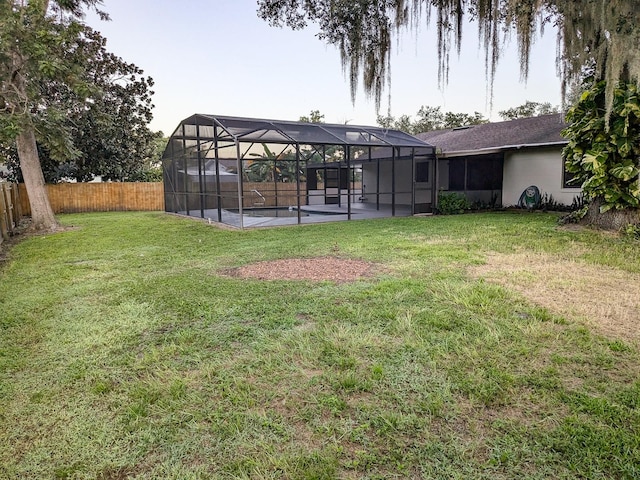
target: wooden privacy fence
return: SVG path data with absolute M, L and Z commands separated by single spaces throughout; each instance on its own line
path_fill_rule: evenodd
M 21 203 L 19 197 L 20 196 L 18 185 L 4 182 L 0 182 L 0 244 L 10 236 L 17 227 L 21 216 Z
M 109 182 L 107 183 L 65 183 L 46 186 L 48 194 L 54 213 L 74 213 L 120 211 L 164 211 L 164 191 L 162 182 Z M 23 215 L 31 215 L 28 197 L 24 184 L 19 185 L 20 204 Z
M 244 182 L 243 187 L 243 208 L 248 208 L 258 206 L 264 207 L 287 206 L 293 206 L 297 205 L 297 193 L 298 189 L 296 183 L 286 183 L 260 182 Z M 300 194 L 303 204 L 306 203 L 305 198 L 307 191 L 304 182 L 300 187 Z M 237 196 L 237 186 L 235 191 Z

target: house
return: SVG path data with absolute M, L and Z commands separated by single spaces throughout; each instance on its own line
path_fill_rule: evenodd
M 438 159 L 438 190 L 463 193 L 471 202 L 509 206 L 517 205 L 524 190 L 531 185 L 537 186 L 541 194 L 551 196 L 558 203 L 571 205 L 574 199 L 581 191 L 580 187 L 568 183 L 572 176 L 565 171 L 561 151 L 568 141 L 561 136 L 561 132 L 566 126 L 561 113 L 541 116 L 423 133 L 416 136 L 422 140 L 436 146 Z

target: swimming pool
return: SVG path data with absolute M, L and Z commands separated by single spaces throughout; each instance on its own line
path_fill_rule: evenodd
M 243 208 L 243 216 L 256 217 L 285 218 L 298 218 L 298 212 L 297 207 L 249 207 L 247 208 Z M 313 210 L 300 209 L 300 217 L 321 217 L 347 215 L 347 211 L 333 211 L 319 210 L 314 208 Z M 238 214 L 240 210 L 236 209 L 227 209 L 228 212 Z M 354 211 L 351 215 L 355 215 Z
M 297 208 L 283 207 L 261 207 L 257 208 L 243 208 L 243 214 L 252 217 L 264 217 L 285 218 L 298 217 L 298 212 Z M 309 216 L 309 213 L 300 210 L 300 216 L 304 217 Z M 239 209 L 230 209 L 229 212 L 235 213 L 239 213 Z

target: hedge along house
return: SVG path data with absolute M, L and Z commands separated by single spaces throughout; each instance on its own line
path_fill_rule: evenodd
M 165 211 L 206 219 L 238 227 L 267 226 L 408 215 L 430 212 L 436 201 L 436 174 L 435 147 L 403 132 L 375 127 L 305 123 L 196 114 L 182 121 L 171 136 L 163 156 Z
M 422 133 L 418 137 L 438 147 L 438 189 L 464 194 L 471 201 L 479 204 L 512 206 L 517 204 L 524 190 L 531 185 L 537 186 L 542 195 L 552 196 L 555 201 L 569 206 L 581 192 L 580 186 L 571 184 L 571 176 L 565 170 L 561 152 L 567 141 L 560 133 L 566 126 L 560 113 L 535 117 Z

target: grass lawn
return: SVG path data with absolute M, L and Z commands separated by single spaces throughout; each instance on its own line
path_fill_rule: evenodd
M 29 238 L 13 247 L 0 270 L 0 478 L 125 478 L 388 479 L 392 478 L 505 479 L 640 479 L 640 343 L 636 323 L 640 318 L 640 243 L 603 233 L 557 228 L 553 214 L 493 214 L 359 221 L 252 231 L 231 231 L 160 213 L 109 213 L 60 216 L 62 223 L 76 227 L 60 234 Z M 327 256 L 375 262 L 375 275 L 348 282 L 243 279 L 229 274 L 229 269 L 268 260 Z

